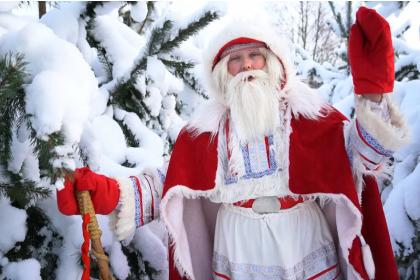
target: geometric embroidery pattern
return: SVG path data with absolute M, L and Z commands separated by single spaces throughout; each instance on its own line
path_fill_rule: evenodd
M 250 264 L 234 263 L 228 260 L 228 258 L 215 252 L 213 254 L 213 270 L 216 276 L 220 276 L 217 279 L 222 275 L 226 277 L 226 279 L 243 280 L 272 280 L 276 279 L 291 280 L 307 279 L 317 275 L 316 279 L 329 280 L 336 279 L 339 274 L 339 268 L 337 264 L 337 258 L 334 244 L 331 243 L 311 253 L 303 258 L 302 261 L 289 268 L 284 268 L 280 266 L 269 266 Z
M 259 178 L 269 175 L 273 174 L 277 169 L 277 163 L 275 159 L 276 158 L 273 146 L 273 135 L 271 135 L 267 137 L 268 139 L 268 160 L 267 157 L 267 153 L 266 146 L 264 138 L 258 140 L 252 143 L 241 145 L 240 150 L 241 150 L 245 174 L 236 174 L 236 176 L 232 176 L 229 172 L 225 172 L 225 185 L 236 183 L 240 180 L 244 180 L 248 179 Z
M 381 154 L 387 157 L 391 157 L 393 153 L 392 151 L 386 149 L 381 145 L 380 145 L 378 141 L 373 137 L 361 126 L 357 120 L 356 121 L 356 126 L 361 135 L 361 136 L 367 143 L 370 146 L 376 151 Z

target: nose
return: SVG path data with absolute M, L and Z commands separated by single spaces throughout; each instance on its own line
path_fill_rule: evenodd
M 242 71 L 247 71 L 252 69 L 252 60 L 248 58 L 244 58 L 243 60 L 242 67 Z

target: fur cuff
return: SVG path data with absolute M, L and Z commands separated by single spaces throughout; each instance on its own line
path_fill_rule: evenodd
M 120 191 L 120 198 L 116 209 L 113 213 L 113 221 L 112 221 L 118 240 L 122 240 L 131 239 L 134 235 L 136 227 L 135 220 L 135 196 L 131 180 L 128 178 L 116 178 Z
M 366 131 L 374 138 L 375 138 L 382 147 L 388 150 L 396 151 L 397 150 L 409 142 L 409 131 L 407 126 L 403 117 L 395 105 L 391 101 L 388 95 L 384 95 L 384 102 L 387 102 L 389 111 L 390 119 L 389 121 L 384 121 L 382 117 L 377 115 L 372 109 L 373 102 L 370 101 L 362 96 L 355 96 L 356 101 L 355 106 L 357 120 Z

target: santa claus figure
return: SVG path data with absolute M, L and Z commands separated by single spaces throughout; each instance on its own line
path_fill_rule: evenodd
M 399 279 L 375 177 L 385 170 L 393 152 L 407 142 L 407 130 L 403 120 L 388 95 L 393 91 L 394 73 L 393 51 L 389 26 L 385 20 L 373 10 L 362 7 L 356 14 L 357 19 L 351 30 L 349 46 L 349 55 L 354 83 L 356 118 L 351 121 L 325 102 L 313 91 L 296 77 L 285 40 L 272 32 L 253 23 L 236 21 L 229 23 L 211 42 L 205 67 L 210 81 L 210 99 L 180 133 L 174 147 L 164 183 L 157 172 L 147 172 L 135 177 L 111 179 L 84 168 L 76 170 L 74 182 L 67 181 L 64 189 L 58 192 L 58 208 L 65 214 L 77 214 L 78 210 L 74 197 L 74 190 L 90 190 L 96 213 L 115 215 L 115 232 L 119 239 L 131 239 L 137 227 L 159 217 L 167 228 L 171 242 L 169 248 L 170 279 L 381 279 Z

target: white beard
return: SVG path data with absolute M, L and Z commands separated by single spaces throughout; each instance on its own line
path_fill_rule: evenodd
M 230 117 L 232 121 L 232 127 L 241 143 L 246 143 L 262 136 L 272 134 L 279 123 L 279 101 L 280 93 L 276 85 L 272 81 L 267 73 L 262 70 L 254 70 L 238 73 L 235 77 L 229 76 L 225 94 L 226 100 L 226 104 L 230 110 Z M 249 80 L 250 76 L 254 79 Z

